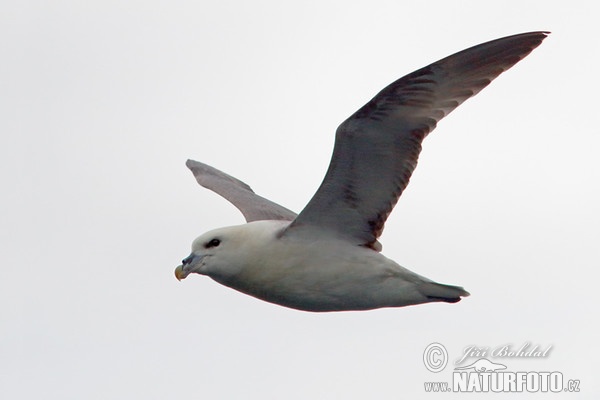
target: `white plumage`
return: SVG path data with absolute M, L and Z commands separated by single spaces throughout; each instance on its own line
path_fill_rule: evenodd
M 306 207 L 299 215 L 254 193 L 248 185 L 210 166 L 191 160 L 187 161 L 199 184 L 216 192 L 234 204 L 245 216 L 248 224 L 213 230 L 197 238 L 192 245 L 192 252 L 175 271 L 176 278 L 183 279 L 193 272 L 205 275 L 224 285 L 264 300 L 292 308 L 311 311 L 363 310 L 384 307 L 398 307 L 435 301 L 456 302 L 469 294 L 462 287 L 439 284 L 406 269 L 381 254 L 381 246 L 377 240 L 382 232 L 385 221 L 405 188 L 416 165 L 422 141 L 441 119 L 470 97 L 476 94 L 500 74 L 529 54 L 546 36 L 547 32 L 532 32 L 491 41 L 457 53 L 412 73 L 391 84 L 339 126 L 330 167 L 322 184 Z

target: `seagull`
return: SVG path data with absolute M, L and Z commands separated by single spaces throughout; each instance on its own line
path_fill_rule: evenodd
M 211 166 L 189 159 L 186 164 L 200 185 L 217 193 L 237 207 L 246 219 L 246 224 L 216 229 L 199 236 L 192 242 L 192 251 L 175 270 L 176 279 L 181 280 L 193 273 L 204 275 L 223 285 L 265 301 L 294 309 L 315 312 L 352 311 L 405 306 L 434 302 L 456 303 L 469 294 L 463 287 L 437 283 L 405 268 L 381 254 L 382 246 L 378 240 L 387 219 L 415 169 L 423 140 L 436 126 L 438 122 L 466 100 L 479 92 L 498 76 L 524 58 L 546 38 L 549 32 L 538 31 L 514 35 L 477 45 L 442 59 L 403 77 L 386 87 L 338 127 L 331 161 L 323 182 L 305 208 L 298 214 L 254 193 L 247 184 Z

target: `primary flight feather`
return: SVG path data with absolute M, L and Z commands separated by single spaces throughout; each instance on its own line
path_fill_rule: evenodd
M 254 193 L 248 185 L 210 166 L 191 160 L 187 161 L 199 184 L 221 195 L 237 207 L 246 218 L 247 224 L 213 230 L 197 238 L 192 245 L 192 252 L 174 272 L 180 281 L 192 273 L 207 275 L 220 283 L 263 300 L 293 308 L 310 311 L 340 311 L 395 307 L 438 301 L 454 303 L 469 295 L 462 287 L 439 284 L 406 269 L 381 254 L 381 245 L 376 239 L 381 235 L 385 222 L 406 186 L 416 166 L 423 139 L 435 128 L 438 122 L 466 100 L 479 92 L 494 79 L 526 56 L 544 40 L 549 32 L 532 32 L 502 38 L 469 48 L 416 71 L 390 84 L 338 127 L 331 163 L 321 186 L 299 215 Z

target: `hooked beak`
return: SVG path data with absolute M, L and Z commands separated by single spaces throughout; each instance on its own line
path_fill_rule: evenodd
M 188 274 L 183 271 L 183 265 L 178 265 L 180 266 L 177 266 L 174 272 L 177 279 L 179 281 L 186 278 Z
M 198 257 L 193 253 L 189 255 L 189 256 L 182 260 L 182 264 L 176 267 L 174 274 L 178 281 L 186 278 L 190 273 L 194 272 L 194 268 L 196 264 L 197 264 L 201 261 L 203 257 Z

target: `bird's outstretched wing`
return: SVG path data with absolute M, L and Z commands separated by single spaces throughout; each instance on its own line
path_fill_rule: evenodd
M 475 95 L 494 79 L 526 56 L 543 41 L 549 32 L 532 32 L 502 38 L 472 47 L 431 64 L 396 81 L 384 89 L 338 127 L 332 158 L 324 180 L 314 196 L 286 231 L 286 235 L 308 228 L 318 227 L 320 232 L 327 232 L 344 238 L 358 245 L 376 247 L 376 240 L 382 232 L 386 220 L 409 181 L 411 175 L 416 166 L 423 139 L 435 128 L 437 123 L 467 99 Z
M 241 211 L 247 222 L 262 220 L 292 220 L 298 215 L 293 212 L 277 204 L 254 193 L 252 189 L 245 183 L 217 169 L 205 164 L 192 160 L 187 160 L 186 165 L 192 172 L 200 185 L 215 192 L 230 202 Z

